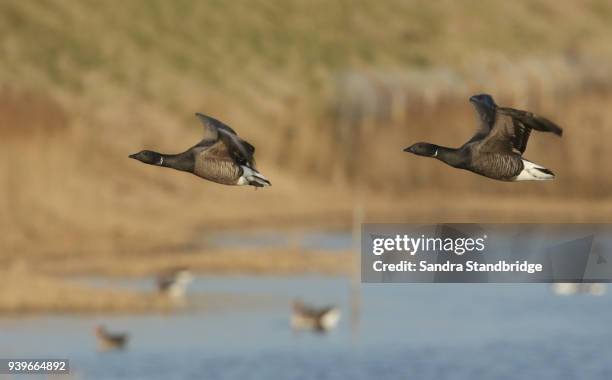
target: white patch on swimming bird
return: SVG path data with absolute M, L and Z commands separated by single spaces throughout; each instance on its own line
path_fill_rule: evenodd
M 326 330 L 330 330 L 336 327 L 340 319 L 341 315 L 341 314 L 339 309 L 335 307 L 331 309 L 321 317 L 321 319 L 320 323 L 322 328 Z
M 597 283 L 554 283 L 551 287 L 554 294 L 564 296 L 578 294 L 587 294 L 595 296 L 601 296 L 606 293 L 607 289 L 605 284 Z
M 341 317 L 341 311 L 336 307 L 332 307 L 321 315 L 308 313 L 303 311 L 294 311 L 291 317 L 291 324 L 292 328 L 297 330 L 316 329 L 320 328 L 325 331 L 330 330 L 336 327 Z
M 189 271 L 183 270 L 176 274 L 174 281 L 170 286 L 168 291 L 169 295 L 173 298 L 181 298 L 185 296 L 187 286 L 193 279 L 193 277 Z
M 554 177 L 554 175 L 547 172 L 551 172 L 549 170 L 541 166 L 527 160 L 523 159 L 522 160 L 524 167 L 517 177 L 514 178 L 514 181 L 542 180 L 552 180 Z
M 438 149 L 437 147 L 434 153 L 433 157 L 437 157 L 438 153 Z
M 163 163 L 163 156 L 160 156 L 160 160 L 158 164 L 159 165 L 161 166 Z

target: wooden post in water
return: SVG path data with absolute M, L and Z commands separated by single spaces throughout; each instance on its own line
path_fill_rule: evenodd
M 372 118 L 368 117 L 358 124 L 355 132 L 353 161 L 354 159 L 354 191 L 352 219 L 352 239 L 353 261 L 351 277 L 350 295 L 351 313 L 351 329 L 353 338 L 356 338 L 359 331 L 359 326 L 361 310 L 361 228 L 365 218 L 365 190 L 363 168 L 361 167 L 363 151 L 362 147 L 363 135 L 368 129 L 367 127 L 372 125 Z
M 362 182 L 361 162 L 362 146 L 362 135 L 367 120 L 371 119 L 368 114 L 363 120 L 355 122 L 351 114 L 355 109 L 349 108 L 347 114 L 342 114 L 340 120 L 343 130 L 347 132 L 347 137 L 354 133 L 353 144 L 345 145 L 345 151 L 343 167 L 345 171 L 354 182 L 352 222 L 352 261 L 350 291 L 349 295 L 351 331 L 352 337 L 356 338 L 359 331 L 359 326 L 361 310 L 361 226 L 364 220 L 364 198 Z M 345 29 L 351 34 L 355 29 L 353 12 L 354 6 L 349 0 L 341 0 L 344 10 L 345 20 Z M 353 38 L 346 44 L 349 52 L 349 67 L 356 67 L 357 48 Z
M 361 227 L 364 220 L 364 211 L 363 196 L 360 188 L 358 188 L 353 206 L 352 225 L 352 237 L 353 263 L 351 277 L 350 297 L 351 313 L 351 331 L 354 338 L 358 335 L 359 328 L 361 305 Z

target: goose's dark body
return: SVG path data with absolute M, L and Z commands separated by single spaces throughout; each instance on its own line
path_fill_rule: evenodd
M 551 132 L 561 136 L 562 129 L 547 119 L 537 116 L 529 112 L 496 106 L 491 96 L 484 94 L 474 96 L 470 98 L 480 118 L 480 128 L 472 138 L 462 146 L 456 149 L 438 146 L 434 144 L 424 143 L 417 143 L 405 149 L 405 151 L 424 156 L 436 158 L 454 167 L 471 171 L 489 178 L 503 181 L 544 180 L 554 178 L 554 174 L 549 170 L 525 159 L 521 156 L 525 150 L 532 129 L 544 132 Z
M 194 174 L 206 179 L 219 183 L 229 185 L 236 184 L 239 178 L 243 175 L 244 171 L 241 167 L 240 161 L 235 160 L 230 154 L 226 146 L 223 143 L 219 142 L 209 147 L 197 147 L 193 149 L 194 161 Z M 253 165 L 252 162 L 245 161 L 242 165 Z
M 519 175 L 525 167 L 520 155 L 512 154 L 504 154 L 482 151 L 477 143 L 469 143 L 458 149 L 445 149 L 439 146 L 438 151 L 437 158 L 454 167 L 471 171 L 489 178 L 506 181 L 511 181 Z
M 256 170 L 254 156 L 255 148 L 249 143 L 239 137 L 233 129 L 218 120 L 200 113 L 196 114 L 202 123 L 204 128 L 204 137 L 199 143 L 182 153 L 173 155 L 160 153 L 146 150 L 129 156 L 147 164 L 161 166 L 192 173 L 202 178 L 225 185 L 249 185 L 257 187 L 270 186 L 270 182 Z

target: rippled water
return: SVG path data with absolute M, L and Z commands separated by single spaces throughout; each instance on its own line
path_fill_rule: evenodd
M 362 311 L 357 332 L 353 334 L 349 324 L 348 280 L 321 277 L 271 278 L 239 276 L 198 278 L 190 289 L 191 299 L 197 299 L 199 293 L 242 295 L 226 307 L 205 307 L 172 315 L 75 317 L 55 316 L 20 319 L 0 319 L 0 357 L 37 357 L 49 355 L 70 358 L 75 378 L 96 379 L 130 378 L 135 379 L 421 379 L 612 379 L 612 330 L 612 297 L 575 296 L 559 297 L 551 294 L 547 285 L 439 284 L 384 284 L 362 286 Z M 295 297 L 322 304 L 337 303 L 343 308 L 343 317 L 338 329 L 326 335 L 305 333 L 293 334 L 288 325 L 290 302 Z M 103 322 L 112 330 L 130 332 L 130 346 L 123 352 L 97 353 L 92 328 L 97 322 Z M 148 288 L 149 281 L 123 281 L 120 286 Z

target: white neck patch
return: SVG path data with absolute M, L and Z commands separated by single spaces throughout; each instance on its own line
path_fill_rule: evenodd
M 437 147 L 434 153 L 433 157 L 437 157 L 438 153 L 438 150 Z
M 163 156 L 160 156 L 160 160 L 158 164 L 159 165 L 161 166 L 163 163 Z

